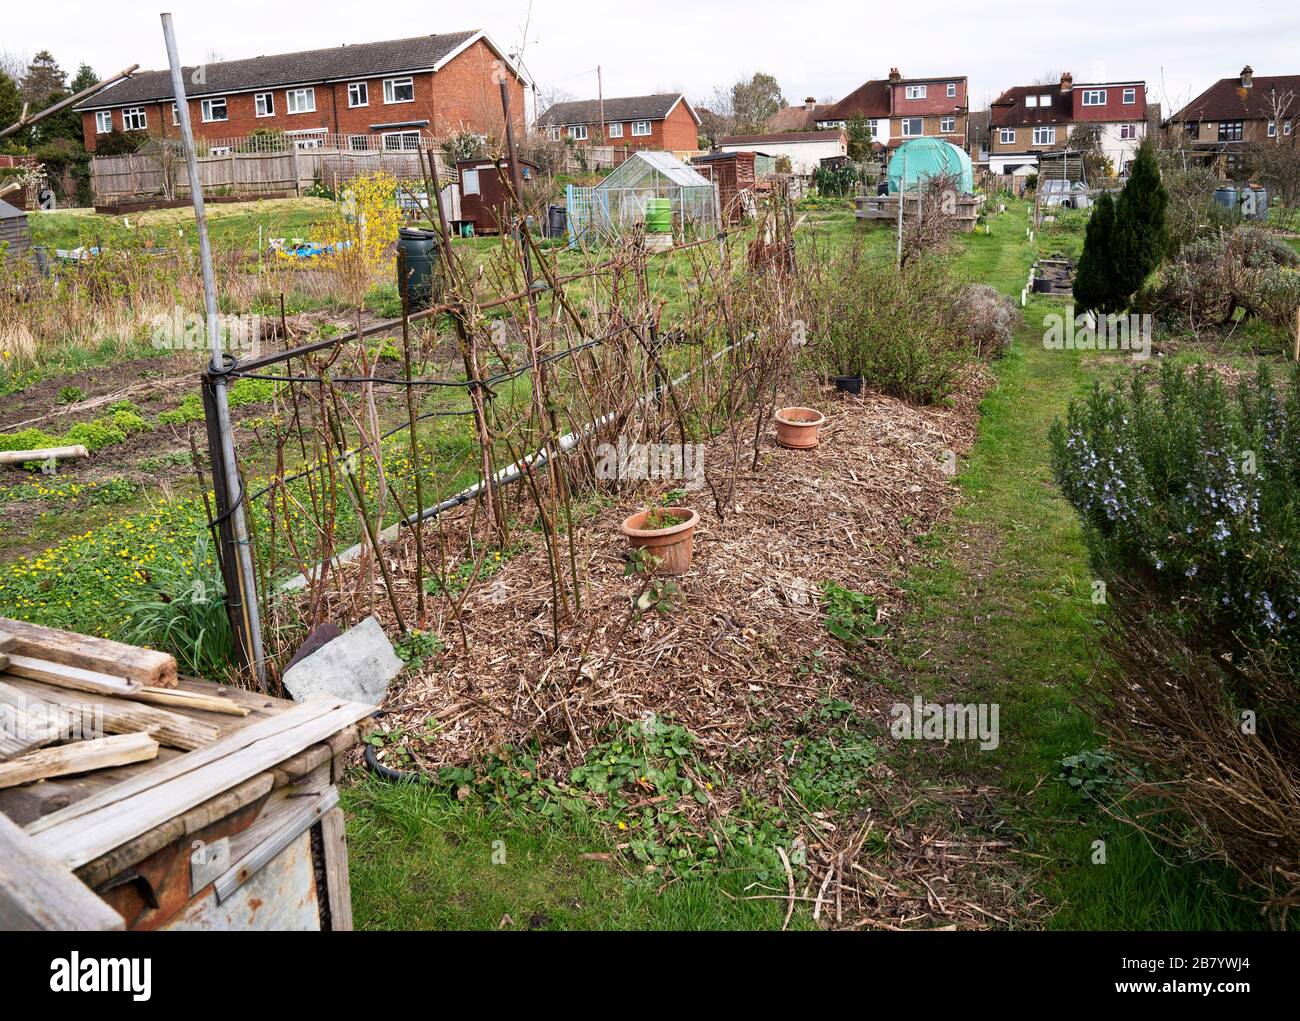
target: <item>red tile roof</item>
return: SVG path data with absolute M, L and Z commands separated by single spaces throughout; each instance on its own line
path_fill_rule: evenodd
M 1300 115 L 1300 75 L 1260 76 L 1255 74 L 1251 89 L 1242 88 L 1240 76 L 1219 80 L 1170 119 L 1177 121 L 1210 121 L 1270 118 L 1273 113 L 1271 98 L 1275 93 L 1281 100 L 1287 92 L 1292 93 L 1291 105 L 1286 110 Z
M 806 104 L 786 107 L 770 117 L 764 126 L 768 132 L 804 131 L 814 129 L 818 120 L 836 119 L 827 115 L 833 104 L 815 104 L 812 110 L 808 109 Z
M 1003 92 L 990 106 L 990 121 L 993 128 L 1007 126 L 1064 124 L 1072 121 L 1072 92 L 1062 92 L 1059 84 L 1014 87 Z M 1028 107 L 1025 102 L 1027 96 L 1051 96 L 1051 105 L 1045 108 L 1041 106 Z
M 873 80 L 867 82 L 836 103 L 823 110 L 818 116 L 818 120 L 842 120 L 847 121 L 858 116 L 868 119 L 888 118 L 891 112 L 890 103 L 890 82 L 886 80 Z

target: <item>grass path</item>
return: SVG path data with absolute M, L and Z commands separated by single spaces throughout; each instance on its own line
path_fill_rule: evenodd
M 1168 929 L 1228 929 L 1258 927 L 1258 916 L 1232 893 L 1231 881 L 1221 870 L 1193 865 L 1083 801 L 1056 779 L 1061 758 L 1101 744 L 1072 702 L 1074 691 L 1094 668 L 1102 621 L 1091 599 L 1091 575 L 1076 516 L 1053 487 L 1048 462 L 1047 432 L 1052 422 L 1090 383 L 1092 368 L 1078 352 L 1044 350 L 1041 340 L 1043 315 L 1064 310 L 1063 303 L 1032 299 L 1013 352 L 996 366 L 997 386 L 983 404 L 979 440 L 958 480 L 962 493 L 953 521 L 930 537 L 939 554 L 908 582 L 914 611 L 904 633 L 900 658 L 922 690 L 947 693 L 957 702 L 998 702 L 1002 742 L 993 753 L 958 747 L 942 769 L 1000 787 L 1009 816 L 1020 831 L 1035 893 L 1045 901 L 1034 912 L 1057 928 Z M 1105 864 L 1095 862 L 1099 841 L 1104 842 Z

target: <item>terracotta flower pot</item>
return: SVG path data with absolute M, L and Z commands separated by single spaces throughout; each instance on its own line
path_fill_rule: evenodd
M 806 449 L 816 447 L 819 442 L 818 435 L 819 429 L 826 421 L 825 416 L 815 409 L 803 407 L 789 407 L 778 410 L 775 415 L 777 442 L 782 446 L 795 449 Z
M 698 513 L 687 507 L 666 507 L 642 510 L 624 519 L 619 530 L 627 537 L 634 548 L 644 549 L 655 558 L 653 573 L 660 575 L 681 575 L 689 570 L 693 552 L 693 535 L 699 520 Z M 673 524 L 657 528 L 646 528 L 646 523 L 652 514 L 666 515 L 677 519 Z

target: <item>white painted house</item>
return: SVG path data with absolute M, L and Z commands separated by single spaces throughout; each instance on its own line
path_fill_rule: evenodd
M 719 147 L 722 152 L 755 151 L 776 158 L 787 156 L 790 160 L 792 173 L 799 176 L 810 176 L 817 168 L 822 159 L 847 156 L 847 136 L 844 130 L 836 128 L 827 130 L 782 132 L 756 135 L 730 136 L 720 140 Z

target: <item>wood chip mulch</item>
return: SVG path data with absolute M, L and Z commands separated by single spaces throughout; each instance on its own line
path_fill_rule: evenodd
M 828 580 L 873 598 L 883 625 L 905 610 L 900 581 L 921 553 L 917 540 L 947 516 L 955 497 L 951 455 L 965 456 L 974 441 L 979 402 L 992 384 L 989 372 L 976 367 L 947 407 L 917 407 L 871 393 L 856 399 L 827 390 L 817 398 L 828 419 L 816 450 L 796 451 L 777 447 L 769 429 L 756 472 L 744 456 L 728 514 L 720 521 L 707 486 L 692 491 L 685 501 L 700 511 L 692 566 L 671 611 L 632 617 L 630 604 L 641 583 L 625 576 L 626 542 L 617 530 L 621 519 L 677 483 L 651 483 L 575 525 L 577 560 L 583 583 L 583 608 L 553 642 L 550 579 L 543 542 L 535 531 L 498 574 L 476 585 L 464 604 L 465 651 L 445 598 L 430 598 L 427 628 L 444 637 L 448 650 L 388 696 L 386 726 L 435 735 L 408 746 L 422 768 L 464 764 L 506 745 L 540 744 L 539 773 L 561 779 L 616 725 L 655 715 L 690 729 L 704 759 L 721 764 L 745 749 L 772 748 L 771 737 L 791 737 L 827 695 L 852 702 L 858 712 L 887 726 L 887 707 L 899 698 L 851 669 L 854 652 L 829 635 L 824 624 L 820 587 Z M 1011 838 L 1003 837 L 988 789 L 953 787 L 903 792 L 890 768 L 880 763 L 863 782 L 881 794 L 881 807 L 851 820 L 803 810 L 786 782 L 789 763 L 779 756 L 730 779 L 799 817 L 807 854 L 803 885 L 754 890 L 754 895 L 809 903 L 821 925 L 850 928 L 981 927 L 1009 925 L 1015 878 L 1002 878 Z M 414 539 L 408 532 L 385 552 L 399 581 L 404 615 L 415 620 Z M 917 799 L 949 805 L 928 830 L 919 828 L 900 807 Z M 697 808 L 702 816 L 731 812 L 740 795 L 734 789 Z M 372 608 L 391 632 L 395 623 L 382 590 L 376 589 Z M 443 520 L 446 534 L 464 534 L 469 510 Z M 355 591 L 362 568 L 354 563 L 345 574 Z M 715 443 L 707 457 L 725 456 Z

